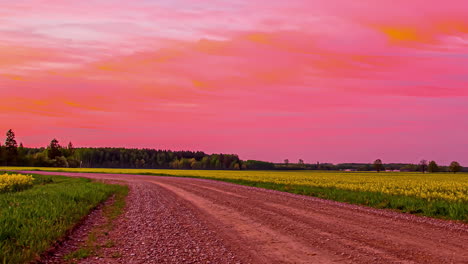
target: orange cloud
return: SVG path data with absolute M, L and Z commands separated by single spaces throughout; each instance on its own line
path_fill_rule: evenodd
M 441 43 L 441 38 L 445 36 L 461 36 L 468 33 L 468 22 L 446 18 L 443 19 L 429 18 L 424 23 L 420 22 L 409 23 L 405 25 L 394 25 L 372 26 L 385 35 L 389 41 L 395 44 L 404 44 L 409 45 L 413 43 L 430 44 L 436 47 L 437 44 Z
M 386 34 L 391 41 L 422 41 L 423 37 L 419 34 L 418 34 L 417 30 L 413 28 L 395 27 L 385 27 L 381 28 L 382 32 Z
M 272 44 L 272 40 L 270 35 L 268 34 L 256 32 L 257 33 L 254 33 L 246 34 L 245 38 L 250 41 L 262 44 Z
M 26 81 L 25 77 L 23 76 L 11 74 L 1 74 L 0 76 L 3 76 L 9 79 L 16 81 Z

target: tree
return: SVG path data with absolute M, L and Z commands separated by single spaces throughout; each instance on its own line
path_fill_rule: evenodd
M 201 169 L 202 167 L 202 163 L 199 161 L 193 160 L 191 163 L 191 168 L 194 169 Z
M 275 169 L 275 165 L 273 163 L 269 162 L 260 161 L 254 160 L 248 160 L 244 162 L 241 167 L 242 169 L 257 170 L 271 170 Z
M 284 162 L 284 163 L 287 167 L 289 163 L 289 159 L 285 159 Z
M 65 167 L 65 168 L 69 167 L 69 165 L 67 159 L 63 156 L 58 156 L 58 158 L 57 156 L 53 165 L 55 167 Z
M 408 171 L 413 172 L 418 171 L 418 166 L 414 164 L 408 164 L 406 165 L 400 168 L 402 169 L 399 170 L 404 171 Z
M 299 159 L 298 164 L 303 165 L 304 165 L 304 161 L 301 159 Z
M 201 163 L 201 168 L 204 169 L 208 169 L 210 164 L 210 158 L 207 156 L 206 156 L 202 158 Z
M 379 159 L 375 160 L 373 164 L 374 168 L 377 172 L 379 172 L 384 169 L 383 164 L 381 160 L 382 159 Z
M 425 173 L 428 167 L 428 165 L 427 160 L 424 160 L 424 159 L 420 161 L 419 165 L 420 169 L 423 172 L 421 173 Z
M 234 160 L 234 162 L 233 160 L 229 166 L 229 169 L 236 169 L 235 166 L 236 168 L 236 164 L 239 169 L 238 161 L 236 160 Z
M 66 149 L 62 151 L 64 156 L 67 157 L 73 156 L 75 152 L 74 145 L 73 146 L 72 142 L 69 142 Z
M 69 166 L 69 167 L 74 168 L 80 167 L 81 163 L 81 161 L 74 159 L 69 157 L 68 159 L 67 157 L 67 162 Z
M 458 162 L 454 161 L 452 162 L 451 163 L 449 167 L 449 171 L 455 173 L 460 172 L 462 169 L 461 165 Z
M 428 166 L 428 171 L 434 173 L 432 172 L 437 172 L 439 171 L 439 167 L 435 161 L 431 161 Z
M 0 166 L 4 165 L 6 160 L 6 152 L 4 148 L 4 146 L 2 146 L 1 142 L 0 145 Z
M 7 165 L 14 165 L 16 162 L 18 154 L 18 146 L 16 141 L 14 132 L 10 129 L 7 133 L 6 135 L 7 137 L 5 142 L 6 158 Z
M 26 158 L 26 151 L 22 143 L 20 143 L 18 148 L 18 152 L 17 161 L 18 165 L 26 165 L 27 161 Z
M 214 168 L 217 169 L 222 169 L 222 167 L 221 163 L 219 159 L 216 159 L 215 165 Z
M 57 157 L 63 156 L 62 155 L 61 147 L 59 144 L 58 140 L 54 138 L 51 142 L 49 146 L 48 147 L 48 158 L 50 159 L 54 159 Z
M 179 161 L 177 158 L 170 163 L 171 168 L 175 169 L 179 169 Z
M 139 166 L 140 168 L 144 168 L 146 161 L 145 163 L 145 159 L 140 159 L 139 162 Z

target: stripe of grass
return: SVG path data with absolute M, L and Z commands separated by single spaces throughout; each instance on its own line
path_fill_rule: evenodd
M 392 209 L 400 212 L 426 216 L 431 217 L 444 219 L 457 220 L 468 222 L 468 204 L 460 202 L 451 202 L 443 200 L 428 200 L 416 197 L 396 195 L 392 195 L 383 193 L 359 191 L 354 191 L 335 188 L 328 188 L 303 185 L 289 185 L 266 182 L 258 182 L 245 180 L 227 179 L 218 179 L 208 178 L 210 179 L 238 184 L 243 185 L 286 192 L 303 195 L 312 196 L 320 198 L 353 204 L 363 205 L 381 209 Z
M 31 189 L 16 193 L 8 193 L 0 195 L 0 261 L 7 263 L 27 263 L 37 258 L 42 252 L 46 250 L 56 241 L 62 238 L 85 216 L 94 208 L 115 192 L 118 186 L 108 185 L 102 183 L 92 182 L 88 179 L 80 178 L 72 178 L 56 176 L 51 184 L 36 185 Z
M 123 188 L 118 189 L 116 193 L 113 196 L 113 200 L 112 204 L 107 205 L 102 208 L 102 213 L 105 220 L 102 224 L 98 226 L 94 226 L 88 235 L 86 242 L 82 245 L 76 250 L 64 256 L 64 260 L 79 260 L 98 255 L 99 251 L 102 247 L 113 247 L 116 242 L 109 240 L 105 240 L 104 244 L 100 244 L 97 240 L 101 240 L 107 236 L 110 231 L 114 228 L 114 220 L 123 213 L 126 203 L 125 199 L 128 194 L 129 190 L 128 186 L 122 186 Z

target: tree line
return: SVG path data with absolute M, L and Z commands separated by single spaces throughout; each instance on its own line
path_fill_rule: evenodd
M 108 148 L 75 148 L 71 142 L 64 146 L 60 145 L 58 139 L 53 139 L 47 147 L 39 148 L 25 148 L 21 142 L 18 146 L 13 130 L 8 130 L 6 137 L 5 144 L 0 146 L 0 165 L 7 166 L 61 167 L 115 168 L 168 169 L 230 169 L 234 170 L 245 169 L 256 169 L 257 163 L 249 161 L 243 161 L 239 159 L 238 155 L 230 154 L 209 154 L 199 151 L 179 151 L 148 149 Z
M 437 164 L 436 161 L 431 161 L 421 160 L 418 164 L 404 163 L 392 163 L 384 164 L 380 158 L 371 163 L 342 163 L 338 164 L 326 163 L 306 163 L 300 158 L 297 163 L 290 162 L 289 159 L 285 159 L 283 163 L 276 163 L 272 169 L 277 170 L 337 170 L 341 171 L 345 170 L 358 171 L 392 171 L 415 172 L 421 171 L 422 172 L 452 172 L 454 173 L 462 171 L 468 172 L 468 168 L 462 167 L 459 162 L 454 161 L 448 166 L 442 166 Z
M 433 160 L 429 162 L 423 159 L 417 164 L 406 164 L 397 170 L 403 171 L 413 171 L 411 172 L 421 171 L 422 173 L 429 172 L 433 173 L 438 172 L 449 172 L 456 173 L 461 171 L 464 169 L 459 162 L 455 161 L 451 162 L 449 166 L 439 166 L 436 161 Z M 386 167 L 379 158 L 373 162 L 373 168 L 378 172 L 383 171 L 381 170 L 386 170 Z M 389 170 L 396 170 L 392 168 Z

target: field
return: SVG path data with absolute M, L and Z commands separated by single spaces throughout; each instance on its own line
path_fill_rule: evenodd
M 88 179 L 80 178 L 72 178 L 57 176 L 52 176 L 33 175 L 34 180 L 32 188 L 21 191 L 0 193 L 0 263 L 26 263 L 38 258 L 41 253 L 49 249 L 54 242 L 60 239 L 97 205 L 114 193 L 124 190 L 125 187 L 94 182 Z
M 346 172 L 288 171 L 235 171 L 193 170 L 165 170 L 129 169 L 65 168 L 7 168 L 14 170 L 36 170 L 107 173 L 142 174 L 160 176 L 173 176 L 202 178 L 218 180 L 312 196 L 339 201 L 365 205 L 373 207 L 393 209 L 404 212 L 434 217 L 468 221 L 468 174 L 464 173 L 453 174 L 443 173 L 430 173 L 426 174 L 418 173 L 382 173 L 368 172 L 364 173 Z
M 349 173 L 306 171 L 214 171 L 78 169 L 81 173 L 65 172 L 61 169 L 39 168 L 56 172 L 40 171 L 35 172 L 55 179 L 56 175 L 83 177 L 99 180 L 120 181 L 131 189 L 126 199 L 125 213 L 101 239 L 95 239 L 92 231 L 82 247 L 78 251 L 66 244 L 61 252 L 73 252 L 54 255 L 54 259 L 62 260 L 63 256 L 86 258 L 85 263 L 109 263 L 147 263 L 143 260 L 159 260 L 166 263 L 272 263 L 276 262 L 289 263 L 466 263 L 468 239 L 466 188 L 467 174 L 369 173 Z M 266 189 L 273 189 L 323 198 L 292 195 Z M 432 217 L 424 217 L 399 213 L 399 211 Z M 433 217 L 462 220 L 458 221 L 447 221 Z M 371 207 L 394 209 L 390 210 L 377 210 Z M 263 188 L 249 188 L 239 184 L 254 186 Z M 75 239 L 75 243 L 84 243 L 82 239 Z M 330 200 L 346 201 L 339 204 Z M 233 182 L 238 184 L 227 184 L 221 181 Z M 88 222 L 88 229 L 95 225 Z M 357 206 L 350 203 L 368 205 Z M 91 173 L 95 171 L 108 173 Z M 206 180 L 196 178 L 216 179 Z

